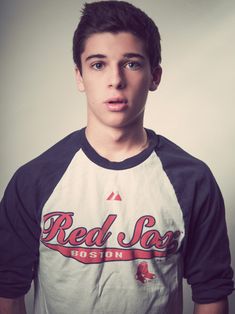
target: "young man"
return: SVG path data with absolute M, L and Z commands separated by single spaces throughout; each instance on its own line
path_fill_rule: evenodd
M 35 313 L 65 314 L 70 313 L 151 313 L 177 314 L 182 313 L 182 277 L 186 278 L 191 286 L 196 314 L 215 314 L 228 313 L 227 297 L 233 290 L 232 272 L 222 196 L 213 176 L 205 164 L 193 157 L 165 138 L 143 127 L 144 110 L 148 92 L 157 90 L 161 77 L 161 67 L 160 38 L 157 27 L 147 15 L 127 2 L 117 1 L 103 1 L 86 5 L 80 22 L 75 32 L 73 50 L 76 67 L 76 77 L 79 90 L 85 92 L 87 99 L 87 127 L 71 134 L 34 160 L 20 168 L 13 177 L 7 188 L 1 204 L 0 271 L 0 313 L 25 313 L 23 297 L 30 288 L 31 280 L 35 279 Z

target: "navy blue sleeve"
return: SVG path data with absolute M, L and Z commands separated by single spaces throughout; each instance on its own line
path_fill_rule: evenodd
M 187 245 L 185 251 L 184 274 L 188 282 L 192 287 L 193 297 L 193 301 L 197 303 L 211 303 L 224 298 L 233 291 L 233 273 L 230 266 L 231 261 L 225 217 L 224 201 L 219 188 L 212 174 L 208 168 L 204 168 L 200 178 L 195 187 L 195 196 L 193 204 L 192 211 L 188 227 L 188 234 Z
M 34 210 L 30 205 L 29 199 L 32 192 L 31 189 L 27 188 L 25 179 L 18 172 L 13 177 L 6 190 L 0 206 L 0 250 L 1 254 L 0 261 L 0 296 L 8 298 L 15 298 L 25 294 L 29 290 L 36 266 L 38 257 L 38 253 L 40 230 L 39 223 Z
M 184 259 L 184 276 L 192 288 L 192 297 L 194 302 L 199 303 L 212 303 L 224 298 L 228 295 L 232 293 L 234 284 L 232 279 L 233 277 L 233 272 L 230 265 L 231 261 L 225 217 L 225 212 L 223 198 L 219 188 L 210 170 L 204 163 L 193 157 L 174 144 L 163 137 L 160 137 L 159 147 L 156 151 L 162 162 L 163 167 L 173 186 L 179 203 L 182 209 L 185 225 L 185 238 L 183 242 L 182 252 Z
M 19 297 L 27 293 L 30 288 L 32 280 L 36 274 L 39 256 L 40 226 L 42 208 L 66 169 L 74 155 L 79 150 L 81 143 L 80 135 L 83 132 L 77 131 L 66 137 L 47 151 L 35 159 L 20 168 L 15 174 L 8 185 L 0 205 L 0 297 L 11 298 Z

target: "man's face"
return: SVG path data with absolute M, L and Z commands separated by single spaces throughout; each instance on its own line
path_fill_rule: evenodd
M 86 40 L 84 51 L 81 56 L 82 71 L 82 75 L 76 70 L 77 81 L 79 90 L 86 93 L 88 108 L 88 124 L 101 124 L 106 126 L 119 128 L 137 124 L 142 122 L 147 95 L 149 90 L 155 90 L 160 81 L 161 73 L 161 69 L 159 66 L 152 75 L 148 58 L 144 48 L 143 42 L 138 38 L 130 33 L 122 32 L 115 34 L 106 32 L 94 34 Z

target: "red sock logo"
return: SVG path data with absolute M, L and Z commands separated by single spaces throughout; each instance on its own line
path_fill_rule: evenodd
M 156 276 L 154 273 L 149 272 L 148 267 L 148 263 L 144 261 L 145 262 L 142 262 L 138 265 L 136 275 L 136 280 L 138 280 L 142 282 L 142 283 L 146 283 L 149 280 L 151 280 L 157 277 Z

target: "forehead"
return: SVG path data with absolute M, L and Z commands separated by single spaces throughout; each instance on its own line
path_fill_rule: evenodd
M 147 57 L 145 50 L 145 46 L 143 41 L 139 38 L 131 33 L 127 32 L 112 33 L 108 32 L 103 32 L 105 33 L 101 33 L 93 34 L 87 38 L 84 46 L 84 50 L 81 56 L 82 59 L 86 59 L 89 55 L 94 54 L 103 54 L 107 56 L 107 57 L 118 56 L 124 55 L 128 53 L 137 53 L 141 54 L 146 57 Z

